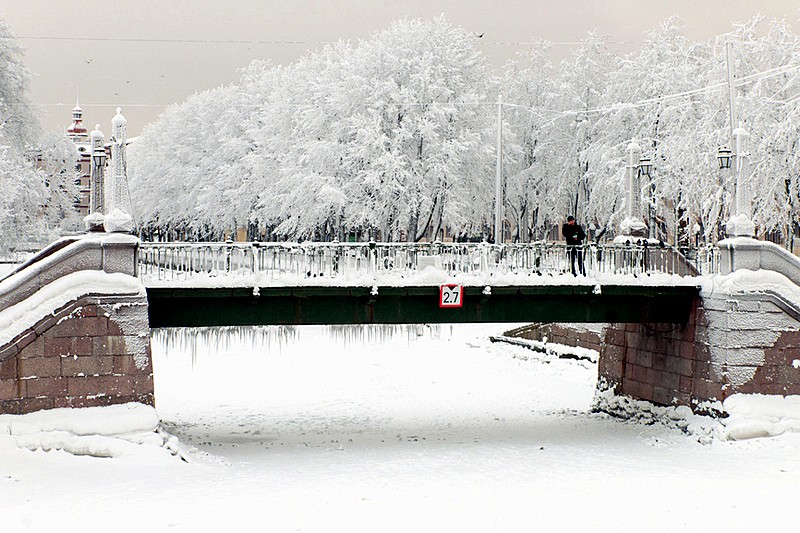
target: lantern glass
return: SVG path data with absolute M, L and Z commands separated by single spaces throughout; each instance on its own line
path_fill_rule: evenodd
M 718 150 L 717 156 L 718 160 L 720 169 L 731 169 L 732 154 L 731 150 L 726 147 L 723 147 Z
M 646 157 L 642 157 L 640 160 L 639 166 L 642 174 L 649 177 L 652 171 L 652 161 Z

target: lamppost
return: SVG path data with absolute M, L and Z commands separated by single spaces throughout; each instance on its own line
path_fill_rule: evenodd
M 728 170 L 731 168 L 732 154 L 731 150 L 728 148 L 723 146 L 718 149 L 717 157 L 719 164 L 719 168 L 722 170 Z
M 133 231 L 132 217 L 123 210 L 123 192 L 127 181 L 126 170 L 127 122 L 121 113 L 121 109 L 117 107 L 117 113 L 112 120 L 111 155 L 111 177 L 108 212 L 105 218 L 105 225 L 106 231 L 128 233 Z
M 500 244 L 503 236 L 503 198 L 502 175 L 503 169 L 502 164 L 503 142 L 502 136 L 503 108 L 502 97 L 499 95 L 497 106 L 497 134 L 495 192 L 494 234 L 494 240 L 495 244 Z
M 728 79 L 730 125 L 732 138 L 735 148 L 732 161 L 729 156 L 726 168 L 730 168 L 730 162 L 735 163 L 736 178 L 735 204 L 730 218 L 726 224 L 726 237 L 753 237 L 755 233 L 755 227 L 750 217 L 750 204 L 748 192 L 745 188 L 744 181 L 745 167 L 747 154 L 746 145 L 749 134 L 741 125 L 734 129 L 737 117 L 735 103 L 735 87 L 731 56 L 732 43 L 729 35 L 726 44 L 726 60 Z M 722 169 L 724 155 L 721 148 L 718 158 Z M 729 154 L 730 150 L 725 149 Z
M 649 192 L 648 205 L 648 239 L 656 239 L 656 212 L 655 183 L 652 177 L 652 171 L 653 167 L 651 159 L 645 156 L 641 156 L 639 163 L 639 176 L 645 176 L 648 180 L 648 188 Z
M 642 175 L 650 176 L 652 169 L 652 163 L 649 158 L 641 158 L 641 147 L 636 143 L 632 141 L 628 146 L 628 164 L 626 168 L 627 179 L 626 204 L 626 216 L 620 224 L 621 234 L 615 238 L 615 242 L 625 242 L 634 239 L 646 238 L 648 229 L 646 224 L 641 219 L 641 208 L 640 204 L 641 194 L 641 186 L 640 179 Z
M 84 223 L 87 231 L 93 232 L 104 231 L 104 218 L 103 213 L 104 207 L 104 172 L 106 161 L 106 155 L 104 141 L 104 136 L 100 130 L 100 126 L 98 123 L 95 128 L 90 134 L 91 156 L 90 185 L 90 198 L 89 213 L 84 219 Z
M 747 155 L 747 141 L 749 134 L 741 125 L 733 131 L 736 150 L 732 157 L 728 158 L 727 169 L 733 164 L 736 174 L 735 204 L 731 216 L 726 225 L 726 237 L 753 237 L 755 233 L 755 226 L 750 217 L 750 203 L 749 194 L 746 188 L 745 181 Z M 721 168 L 724 156 L 718 155 Z
M 695 248 L 699 247 L 699 241 L 701 229 L 700 225 L 696 222 L 695 222 L 692 227 L 692 232 L 694 236 L 694 244 Z

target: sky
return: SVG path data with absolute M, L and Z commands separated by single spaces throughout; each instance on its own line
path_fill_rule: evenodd
M 566 58 L 588 32 L 595 29 L 611 38 L 611 45 L 623 53 L 634 49 L 642 42 L 642 34 L 673 14 L 681 18 L 688 38 L 703 41 L 731 30 L 731 22 L 748 20 L 757 14 L 784 19 L 800 33 L 800 12 L 797 0 L 703 0 L 415 0 L 389 2 L 373 0 L 140 0 L 124 2 L 85 0 L 76 3 L 59 0 L 0 0 L 0 16 L 10 27 L 25 52 L 25 64 L 32 72 L 31 97 L 41 110 L 42 125 L 46 131 L 69 127 L 73 106 L 79 101 L 90 130 L 97 122 L 107 132 L 116 107 L 121 106 L 128 121 L 129 136 L 137 135 L 145 124 L 156 119 L 166 106 L 184 101 L 189 95 L 236 81 L 240 70 L 255 59 L 268 59 L 277 64 L 288 64 L 332 41 L 365 39 L 400 18 L 429 18 L 443 14 L 453 23 L 475 33 L 479 48 L 496 69 L 535 39 L 553 40 L 555 60 Z

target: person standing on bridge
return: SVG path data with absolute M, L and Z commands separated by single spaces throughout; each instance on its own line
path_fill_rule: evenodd
M 562 233 L 567 245 L 567 251 L 569 258 L 571 267 L 571 271 L 573 275 L 577 276 L 576 267 L 576 262 L 578 266 L 578 270 L 582 276 L 586 276 L 583 258 L 583 252 L 581 247 L 586 235 L 581 225 L 577 224 L 575 218 L 571 215 L 567 217 L 567 222 L 562 227 Z

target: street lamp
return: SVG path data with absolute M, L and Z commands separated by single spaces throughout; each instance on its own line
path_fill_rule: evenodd
M 700 226 L 696 221 L 692 227 L 692 231 L 694 235 L 695 239 L 695 247 L 699 247 L 699 238 L 701 230 Z
M 646 176 L 649 181 L 649 187 L 648 218 L 649 224 L 648 233 L 648 238 L 655 239 L 655 215 L 655 185 L 651 175 L 653 167 L 650 157 L 642 156 L 639 162 L 639 172 L 641 176 Z
M 731 150 L 726 147 L 719 147 L 717 157 L 719 164 L 719 168 L 722 170 L 726 170 L 731 168 L 732 159 L 733 159 Z
M 639 169 L 642 175 L 649 177 L 651 176 L 652 167 L 653 167 L 651 159 L 643 156 L 640 160 L 639 165 Z
M 753 237 L 755 233 L 755 226 L 750 217 L 750 206 L 749 195 L 745 185 L 747 153 L 746 147 L 749 134 L 741 125 L 733 131 L 736 150 L 732 160 L 735 166 L 736 178 L 735 204 L 731 216 L 726 225 L 726 237 Z
M 84 219 L 84 223 L 87 230 L 91 232 L 100 231 L 104 231 L 105 218 L 103 214 L 105 201 L 104 194 L 104 172 L 106 160 L 106 155 L 104 141 L 104 136 L 100 130 L 100 126 L 98 123 L 94 130 L 90 133 L 91 155 L 90 184 L 90 198 L 89 213 Z
M 636 143 L 632 141 L 628 146 L 628 163 L 626 167 L 627 181 L 627 189 L 626 216 L 620 224 L 620 234 L 614 240 L 621 243 L 635 239 L 645 238 L 647 234 L 647 225 L 641 221 L 640 205 L 641 191 L 640 178 L 642 174 L 649 176 L 652 171 L 652 164 L 649 159 L 641 157 L 641 147 Z
M 495 187 L 494 237 L 495 244 L 501 244 L 503 236 L 503 186 L 502 179 L 503 167 L 502 163 L 503 147 L 503 132 L 502 128 L 503 118 L 503 109 L 502 96 L 499 95 L 497 105 L 497 131 L 496 164 Z

